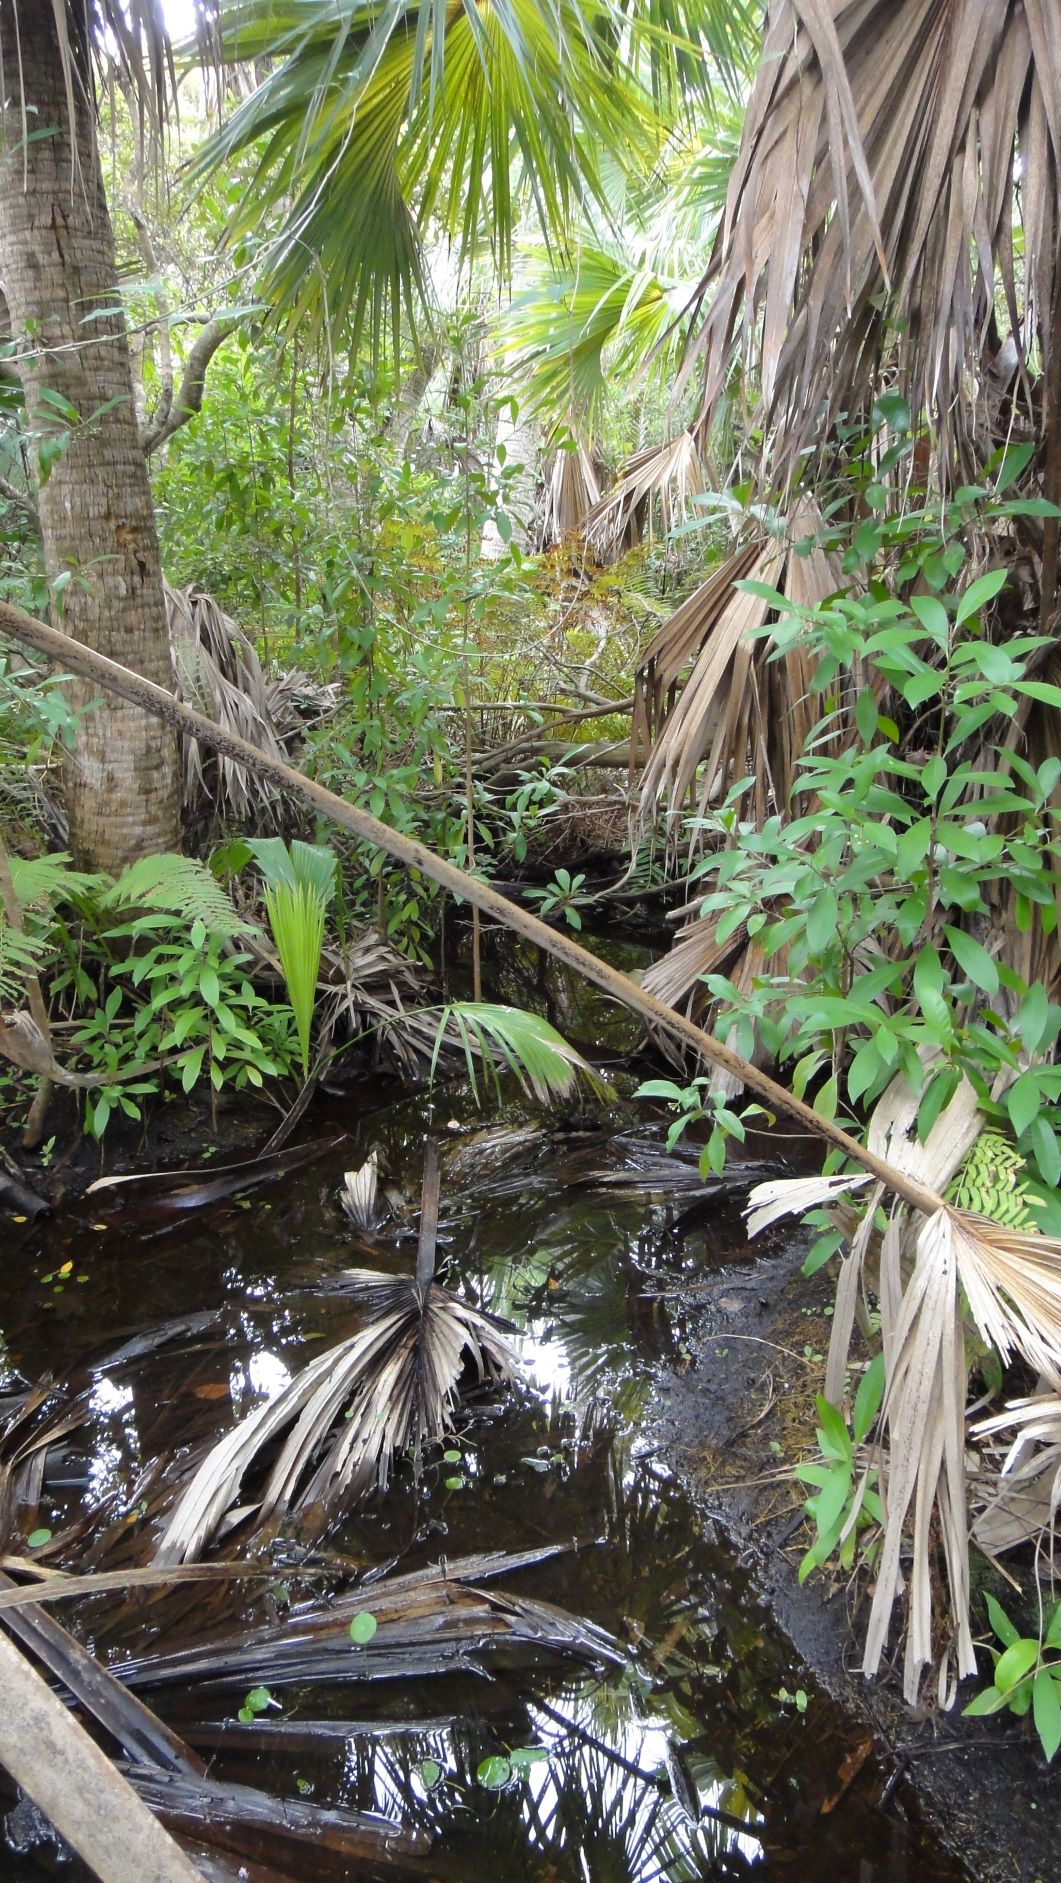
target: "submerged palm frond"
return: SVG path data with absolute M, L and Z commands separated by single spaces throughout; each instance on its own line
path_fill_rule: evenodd
M 205 1458 L 173 1511 L 157 1552 L 158 1561 L 184 1561 L 202 1552 L 236 1502 L 246 1473 L 278 1436 L 288 1432 L 259 1499 L 252 1506 L 259 1524 L 296 1514 L 313 1524 L 338 1505 L 387 1488 L 394 1458 L 410 1450 L 417 1464 L 423 1445 L 449 1431 L 466 1370 L 493 1388 L 515 1377 L 519 1362 L 502 1323 L 439 1286 L 433 1279 L 439 1196 L 438 1153 L 428 1144 L 416 1276 L 395 1277 L 355 1268 L 340 1279 L 350 1298 L 365 1310 L 363 1324 L 354 1335 L 311 1361 L 283 1391 L 220 1441 Z
M 1061 186 L 1061 15 L 1051 0 L 773 0 L 764 48 L 730 189 L 724 228 L 698 294 L 699 327 L 685 367 L 703 360 L 707 410 L 714 409 L 739 354 L 757 369 L 767 422 L 786 468 L 842 414 L 869 410 L 883 356 L 891 349 L 899 386 L 915 417 L 927 408 L 950 437 L 965 373 L 982 371 L 985 353 L 999 351 L 995 312 L 1003 307 L 1018 363 L 1037 349 L 1049 366 Z M 892 346 L 901 312 L 901 345 Z

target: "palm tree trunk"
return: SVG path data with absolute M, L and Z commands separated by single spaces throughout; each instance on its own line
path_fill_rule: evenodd
M 56 614 L 71 637 L 134 668 L 171 691 L 172 677 L 160 556 L 146 463 L 138 442 L 127 333 L 118 298 L 113 236 L 103 190 L 86 45 L 77 39 L 80 8 L 63 9 L 71 44 L 64 64 L 52 0 L 0 0 L 0 50 L 4 91 L 0 161 L 0 270 L 37 461 L 44 560 Z M 176 742 L 141 710 L 105 699 L 83 714 L 66 782 L 71 848 L 79 863 L 115 871 L 135 857 L 179 845 L 179 778 Z M 99 694 L 76 680 L 69 690 L 74 707 L 86 708 Z M 68 79 L 74 108 L 73 125 L 68 104 Z

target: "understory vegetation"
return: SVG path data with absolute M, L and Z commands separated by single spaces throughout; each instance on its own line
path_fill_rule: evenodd
M 241 2 L 219 12 L 214 63 L 182 79 L 180 124 L 153 123 L 125 38 L 101 44 L 99 161 L 111 212 L 138 427 L 158 533 L 173 691 L 222 741 L 154 723 L 159 768 L 173 762 L 180 833 L 130 858 L 87 851 L 79 795 L 94 788 L 86 740 L 115 704 L 99 674 L 55 672 L 19 628 L 29 614 L 89 645 L 78 611 L 109 561 L 56 550 L 53 485 L 97 449 L 106 402 L 81 409 L 46 379 L 55 344 L 33 319 L 10 325 L 0 371 L 0 1086 L 7 1176 L 43 1188 L 57 1138 L 83 1132 L 106 1158 L 142 1160 L 164 1107 L 192 1101 L 216 1135 L 253 1098 L 272 1155 L 321 1089 L 373 1068 L 425 1083 L 455 1071 L 483 1102 L 510 1078 L 539 1106 L 572 1093 L 601 1121 L 659 1115 L 719 1179 L 786 1103 L 824 1141 L 822 1174 L 764 1182 L 750 1197 L 751 1231 L 791 1215 L 807 1229 L 805 1273 L 837 1279 L 816 1424 L 783 1467 L 805 1501 L 800 1576 L 865 1588 L 864 1671 L 875 1674 L 902 1646 L 905 1698 L 1030 1717 L 1047 1762 L 1061 1745 L 1061 1609 L 1050 1589 L 1061 1466 L 1061 583 L 1061 120 L 1058 28 L 1049 8 L 993 0 L 959 85 L 957 4 L 615 4 L 438 8 Z M 416 1286 L 355 1271 L 357 1298 L 388 1332 L 329 1350 L 195 1463 L 166 1519 L 161 1560 L 196 1559 L 244 1512 L 241 1475 L 292 1421 L 250 1526 L 365 1495 L 451 1427 L 464 1352 L 494 1385 L 519 1367 L 494 1321 L 435 1284 L 433 1236 L 422 1231 Z M 607 1082 L 604 1051 L 494 997 L 484 925 L 542 920 L 569 965 L 621 935 L 650 953 L 628 1002 L 652 1027 L 628 1090 Z M 464 873 L 463 898 L 279 783 L 281 764 Z M 431 1424 L 405 1370 L 425 1347 L 438 1361 Z M 350 1215 L 371 1224 L 376 1175 L 354 1178 Z M 268 768 L 244 764 L 224 735 L 250 742 Z

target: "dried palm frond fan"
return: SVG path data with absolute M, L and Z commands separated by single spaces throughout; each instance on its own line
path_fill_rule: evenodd
M 449 1431 L 465 1375 L 493 1388 L 512 1380 L 519 1362 L 502 1323 L 443 1288 L 434 1278 L 440 1189 L 437 1148 L 427 1143 L 416 1272 L 412 1277 L 396 1277 L 361 1269 L 347 1270 L 343 1279 L 348 1297 L 365 1311 L 363 1323 L 354 1335 L 312 1360 L 279 1395 L 233 1429 L 205 1458 L 174 1509 L 156 1552 L 157 1562 L 177 1562 L 195 1558 L 225 1525 L 253 1514 L 257 1528 L 295 1515 L 307 1528 L 318 1528 L 338 1506 L 386 1489 L 395 1457 L 411 1451 L 417 1468 L 423 1445 Z M 256 1503 L 234 1510 L 244 1476 L 288 1427 L 287 1435 Z
M 314 683 L 309 676 L 294 671 L 267 683 L 252 642 L 209 594 L 195 586 L 179 589 L 165 585 L 171 650 L 178 695 L 221 727 L 247 739 L 265 753 L 282 760 L 288 758 L 313 723 L 335 708 L 337 690 Z M 282 795 L 227 756 L 205 757 L 200 742 L 187 736 L 182 739 L 184 816 L 191 824 L 220 817 L 263 832 L 282 829 Z
M 616 556 L 651 532 L 654 514 L 658 508 L 662 536 L 684 520 L 691 500 L 706 487 L 697 435 L 687 428 L 670 440 L 644 448 L 627 461 L 613 486 L 584 517 L 583 528 L 588 549 L 602 562 Z
M 866 1675 L 879 1671 L 895 1605 L 905 1591 L 907 1604 L 904 1692 L 911 1703 L 916 1700 L 924 1667 L 938 1660 L 940 1701 L 950 1704 L 954 1680 L 976 1672 L 971 1629 L 965 1421 L 966 1387 L 965 1316 L 1004 1363 L 1018 1356 L 1056 1390 L 1061 1388 L 1061 1241 L 1036 1233 L 1015 1179 L 1017 1159 L 991 1134 L 984 1134 L 974 1088 L 964 1079 L 923 1145 L 915 1135 L 919 1100 L 900 1075 L 880 1098 L 871 1121 L 868 1148 L 915 1183 L 954 1198 L 918 1222 L 900 1199 L 894 1200 L 882 1235 L 875 1220 L 885 1187 L 872 1184 L 859 1219 L 847 1200 L 873 1182 L 867 1175 L 777 1181 L 756 1186 L 749 1199 L 749 1232 L 753 1235 L 781 1218 L 826 1204 L 837 1210 L 850 1238 L 839 1276 L 824 1396 L 841 1405 L 856 1310 L 872 1289 L 879 1306 L 887 1382 L 877 1457 L 885 1519 L 863 1660 Z M 937 1536 L 943 1551 L 954 1637 L 941 1648 L 934 1629 L 933 1567 Z M 957 1207 L 971 1198 L 992 1216 Z

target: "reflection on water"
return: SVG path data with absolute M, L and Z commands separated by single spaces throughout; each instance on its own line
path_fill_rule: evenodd
M 486 1130 L 469 1118 L 447 1143 L 441 1240 L 447 1283 L 512 1321 L 522 1333 L 526 1378 L 507 1403 L 473 1405 L 452 1446 L 461 1460 L 429 1458 L 419 1484 L 406 1468 L 383 1504 L 350 1514 L 328 1544 L 368 1568 L 555 1541 L 580 1545 L 511 1584 L 605 1626 L 626 1650 L 625 1666 L 608 1678 L 567 1669 L 285 1690 L 258 1726 L 238 1727 L 239 1692 L 222 1705 L 190 1689 L 156 1696 L 179 1729 L 200 1728 L 222 1775 L 433 1827 L 440 1840 L 424 1874 L 481 1883 L 511 1878 L 546 1883 L 672 1883 L 744 1876 L 896 1883 L 960 1875 L 897 1816 L 876 1810 L 872 1783 L 855 1784 L 823 1815 L 853 1731 L 801 1670 L 726 1549 L 699 1535 L 686 1499 L 654 1459 L 644 1417 L 656 1368 L 681 1355 L 688 1306 L 659 1290 L 746 1255 L 738 1208 L 724 1191 L 705 1192 L 692 1163 L 663 1155 L 663 1130 L 621 1138 L 599 1130 L 549 1129 L 524 1117 Z M 378 1266 L 403 1271 L 412 1266 L 416 1211 L 399 1214 L 416 1192 L 425 1123 L 444 1139 L 452 1103 L 430 1120 L 422 1101 L 405 1099 L 395 1109 L 355 1115 L 344 1151 L 262 1194 L 173 1225 L 113 1229 L 92 1247 L 92 1284 L 57 1296 L 44 1286 L 86 1227 L 67 1219 L 42 1232 L 26 1285 L 0 1296 L 0 1322 L 23 1378 L 69 1374 L 91 1359 L 83 1414 L 46 1486 L 43 1516 L 56 1530 L 95 1511 L 98 1531 L 112 1540 L 154 1496 L 153 1461 L 205 1442 L 282 1388 L 304 1360 L 351 1329 L 340 1270 L 371 1259 L 352 1239 L 336 1202 L 341 1173 L 378 1143 L 399 1216 L 377 1241 Z M 152 1343 L 149 1331 L 173 1320 L 176 1337 Z M 779 1694 L 809 1695 L 804 1712 Z

